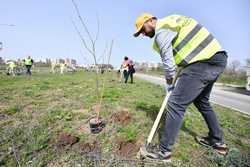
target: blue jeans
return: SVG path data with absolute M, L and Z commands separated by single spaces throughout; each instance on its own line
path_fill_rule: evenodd
M 226 52 L 222 51 L 216 53 L 212 58 L 206 61 L 199 62 L 191 64 L 184 68 L 177 83 L 175 88 L 170 96 L 168 101 L 167 108 L 168 112 L 166 116 L 165 125 L 161 136 L 160 143 L 160 150 L 164 152 L 171 151 L 173 145 L 174 145 L 178 132 L 181 127 L 184 115 L 187 108 L 189 104 L 194 103 L 194 104 L 205 120 L 209 130 L 209 136 L 213 142 L 224 143 L 224 137 L 223 132 L 220 127 L 215 113 L 210 105 L 209 100 L 210 94 L 214 83 L 225 68 L 227 63 L 227 56 Z
M 131 83 L 133 83 L 133 73 L 134 73 L 132 69 L 129 69 L 129 70 L 125 72 L 124 77 L 125 75 L 124 79 L 125 77 L 125 83 L 127 83 L 129 76 L 131 80 Z
M 26 65 L 26 73 L 27 75 L 31 75 L 31 67 L 33 66 L 29 65 Z

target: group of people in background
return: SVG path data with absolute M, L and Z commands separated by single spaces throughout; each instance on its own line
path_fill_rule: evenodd
M 128 81 L 130 77 L 130 83 L 133 83 L 133 75 L 135 72 L 133 61 L 126 56 L 125 55 L 124 60 L 118 71 L 120 75 L 120 81 L 125 83 L 129 82 Z M 15 61 L 11 60 L 8 60 L 6 64 L 7 64 L 7 75 L 11 75 L 14 76 L 18 74 L 18 67 Z M 21 66 L 26 68 L 26 74 L 30 76 L 31 74 L 32 76 L 31 69 L 34 63 L 33 58 L 32 60 L 31 56 L 28 56 L 28 57 L 22 60 L 22 62 Z M 51 68 L 50 72 L 55 73 L 56 71 L 56 67 L 59 67 L 60 69 L 60 74 L 64 74 L 65 71 L 67 67 L 67 64 L 64 62 L 59 63 L 59 64 L 55 62 L 51 62 Z
M 67 68 L 67 64 L 64 62 L 59 63 L 59 64 L 54 61 L 52 61 L 51 64 L 51 68 L 50 72 L 54 73 L 52 74 L 56 73 L 56 68 L 59 67 L 60 69 L 60 74 L 64 74 L 64 72 L 65 72 Z
M 6 69 L 7 75 L 15 76 L 16 75 L 24 74 L 24 68 L 26 69 L 25 73 L 30 76 L 32 74 L 31 70 L 34 63 L 34 60 L 30 57 L 32 56 L 28 56 L 28 57 L 22 60 L 21 62 L 17 63 L 13 60 L 8 60 L 6 63 L 7 67 Z M 67 64 L 64 62 L 59 63 L 53 62 L 51 62 L 51 68 L 50 72 L 55 73 L 57 72 L 56 68 L 59 67 L 60 71 L 59 69 L 60 74 L 64 74 L 65 71 L 67 71 Z
M 130 83 L 133 83 L 133 74 L 135 73 L 135 69 L 134 66 L 133 61 L 126 56 L 125 55 L 124 60 L 119 70 L 118 71 L 120 74 L 120 80 L 121 82 L 124 81 L 124 83 L 127 83 L 129 78 L 130 78 Z
M 7 66 L 7 75 L 10 75 L 15 76 L 17 73 L 17 64 L 14 62 L 16 61 L 10 60 L 6 62 Z M 22 64 L 22 66 L 25 66 L 26 70 L 26 74 L 29 75 L 33 74 L 31 73 L 31 69 L 34 62 L 32 58 L 29 55 L 27 58 L 23 59 Z

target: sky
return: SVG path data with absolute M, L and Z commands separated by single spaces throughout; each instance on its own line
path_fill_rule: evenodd
M 113 50 L 111 58 L 111 63 L 117 67 L 122 61 L 124 56 L 128 56 L 135 61 L 161 62 L 160 56 L 155 53 L 152 49 L 152 40 L 144 37 L 134 38 L 133 34 L 135 30 L 135 20 L 141 13 L 146 12 L 151 13 L 157 17 L 161 18 L 171 14 L 179 14 L 188 16 L 194 18 L 209 30 L 219 41 L 223 47 L 228 53 L 230 61 L 235 60 L 239 60 L 244 64 L 245 59 L 250 58 L 250 0 L 211 0 L 207 1 L 203 0 L 156 0 L 152 1 L 144 0 L 101 0 L 75 0 L 79 7 L 81 14 L 89 29 L 92 35 L 96 34 L 97 26 L 97 21 L 96 16 L 99 15 L 100 25 L 100 34 L 97 43 L 97 57 L 101 57 L 106 47 L 114 40 Z M 74 29 L 71 20 L 74 20 L 85 38 L 87 37 L 82 28 L 72 4 L 70 0 L 0 0 L 0 40 L 3 44 L 4 49 L 0 53 L 0 57 L 7 59 L 14 59 L 23 58 L 28 55 L 32 55 L 34 60 L 38 60 L 48 58 L 72 58 L 77 60 L 79 64 L 93 63 L 93 59 L 88 53 L 82 44 L 79 37 Z M 4 24 L 13 24 L 16 26 L 7 26 Z M 99 59 L 100 64 L 103 60 Z

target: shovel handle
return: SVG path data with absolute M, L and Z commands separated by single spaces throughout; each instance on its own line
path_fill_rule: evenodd
M 161 106 L 160 111 L 159 111 L 155 121 L 154 122 L 153 127 L 152 127 L 149 135 L 147 139 L 147 144 L 151 143 L 157 129 L 160 121 L 165 109 L 165 107 L 167 103 L 169 97 L 171 93 L 170 91 L 169 94 L 168 92 Z
M 168 99 L 172 91 L 171 91 L 169 92 L 168 92 L 161 106 L 160 111 L 159 111 L 155 121 L 154 122 L 153 127 L 151 129 L 149 136 L 148 136 L 146 145 L 150 144 L 151 143 L 157 129 L 160 122 L 161 118 L 163 114 L 168 101 Z M 175 85 L 178 77 L 182 69 L 180 67 L 179 70 L 178 68 L 175 76 L 173 80 L 173 85 Z

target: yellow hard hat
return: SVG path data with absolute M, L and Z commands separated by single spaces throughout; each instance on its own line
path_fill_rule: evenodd
M 157 18 L 151 14 L 147 13 L 144 13 L 137 18 L 135 23 L 136 31 L 134 34 L 134 37 L 136 37 L 140 35 L 142 27 L 143 27 L 144 23 L 148 21 L 148 20 L 152 18 Z

